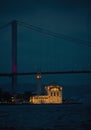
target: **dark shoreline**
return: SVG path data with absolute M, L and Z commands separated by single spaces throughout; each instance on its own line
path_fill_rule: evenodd
M 71 102 L 73 103 L 68 103 L 56 104 L 58 103 L 52 104 L 37 104 L 25 103 L 0 103 L 0 106 L 5 105 L 12 105 L 10 106 L 15 105 L 22 105 L 20 106 L 25 105 L 64 105 L 69 104 L 67 105 L 76 104 L 84 104 L 81 102 Z

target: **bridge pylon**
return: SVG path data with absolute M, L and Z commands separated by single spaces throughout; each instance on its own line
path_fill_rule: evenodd
M 14 20 L 11 22 L 11 26 L 12 40 L 12 72 L 13 74 L 17 73 L 17 22 L 18 21 Z M 16 75 L 12 75 L 12 94 L 15 95 L 15 89 L 17 85 L 17 76 Z

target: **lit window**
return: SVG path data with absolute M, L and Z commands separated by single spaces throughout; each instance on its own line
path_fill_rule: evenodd
M 57 92 L 57 96 L 59 96 L 59 92 Z
M 54 91 L 54 96 L 56 96 L 56 93 Z

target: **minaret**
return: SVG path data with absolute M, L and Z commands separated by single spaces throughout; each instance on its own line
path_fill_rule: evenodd
M 41 72 L 37 73 L 36 80 L 37 78 L 37 88 L 38 86 L 37 91 L 37 95 L 40 95 L 41 93 L 41 88 L 42 84 L 41 81 L 42 75 L 41 77 Z

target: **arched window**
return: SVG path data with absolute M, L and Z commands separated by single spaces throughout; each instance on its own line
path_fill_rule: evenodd
M 53 96 L 53 92 L 51 92 L 51 96 Z
M 57 92 L 57 96 L 59 96 L 59 92 Z
M 56 96 L 56 93 L 54 91 L 54 96 Z

